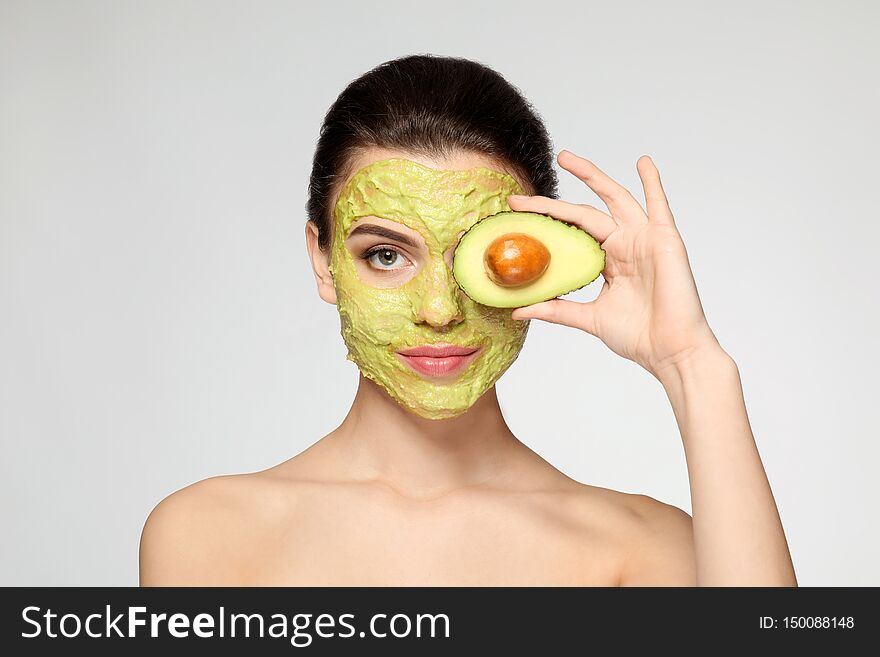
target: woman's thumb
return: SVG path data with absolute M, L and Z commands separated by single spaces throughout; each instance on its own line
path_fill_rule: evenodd
M 553 323 L 574 327 L 595 335 L 594 310 L 595 301 L 587 302 L 576 302 L 558 298 L 514 309 L 511 314 L 511 318 L 516 320 L 539 319 Z

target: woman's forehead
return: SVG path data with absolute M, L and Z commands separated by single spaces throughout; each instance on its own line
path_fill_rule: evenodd
M 375 161 L 358 170 L 343 189 L 335 209 L 335 218 L 344 235 L 348 235 L 352 223 L 359 218 L 369 216 L 382 217 L 405 225 L 422 234 L 424 229 L 441 244 L 449 244 L 456 234 L 486 216 L 507 209 L 506 199 L 508 195 L 524 193 L 521 187 L 512 176 L 496 169 L 478 166 L 467 169 L 436 169 L 405 158 L 388 158 Z
M 412 196 L 437 197 L 452 194 L 469 195 L 475 188 L 490 189 L 500 189 L 511 184 L 519 186 L 518 181 L 508 173 L 486 161 L 480 160 L 472 166 L 465 167 L 429 166 L 412 159 L 396 157 L 373 161 L 361 167 L 352 174 L 340 192 L 340 199 L 354 190 L 373 189 L 379 193 Z M 471 160 L 458 160 L 459 163 L 474 162 Z
M 504 173 L 513 173 L 496 158 L 482 152 L 459 150 L 446 155 L 417 153 L 391 148 L 370 147 L 359 149 L 348 163 L 349 179 L 374 163 L 393 160 L 413 162 L 426 168 L 438 171 L 463 171 L 481 167 Z

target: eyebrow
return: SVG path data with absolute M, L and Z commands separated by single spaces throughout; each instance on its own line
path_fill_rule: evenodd
M 349 234 L 349 238 L 359 234 L 367 234 L 379 236 L 387 239 L 396 241 L 414 248 L 419 248 L 419 244 L 413 239 L 406 235 L 382 226 L 371 224 L 358 224 Z

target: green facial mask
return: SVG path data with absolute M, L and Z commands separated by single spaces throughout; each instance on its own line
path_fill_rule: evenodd
M 431 419 L 452 418 L 465 412 L 497 381 L 519 355 L 530 322 L 513 320 L 510 309 L 488 307 L 474 302 L 459 288 L 443 255 L 463 231 L 488 215 L 510 209 L 506 202 L 507 195 L 526 193 L 512 176 L 482 166 L 466 170 L 436 170 L 407 159 L 394 158 L 375 162 L 356 172 L 343 188 L 334 209 L 335 230 L 330 265 L 336 290 L 342 337 L 348 348 L 347 359 L 353 361 L 364 375 L 383 387 L 391 397 L 416 415 Z M 354 221 L 365 216 L 381 217 L 402 224 L 423 235 L 429 258 L 419 263 L 417 274 L 395 287 L 377 287 L 360 279 L 352 254 L 344 244 Z M 482 346 L 482 351 L 452 380 L 439 381 L 415 372 L 395 354 L 396 350 L 441 342 L 471 347 Z

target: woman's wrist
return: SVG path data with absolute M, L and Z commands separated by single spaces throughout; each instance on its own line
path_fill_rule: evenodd
M 733 374 L 738 375 L 738 369 L 733 359 L 720 345 L 716 340 L 711 340 L 694 347 L 655 373 L 656 377 L 668 392 L 681 390 L 691 382 L 697 382 L 708 378 L 713 379 Z

